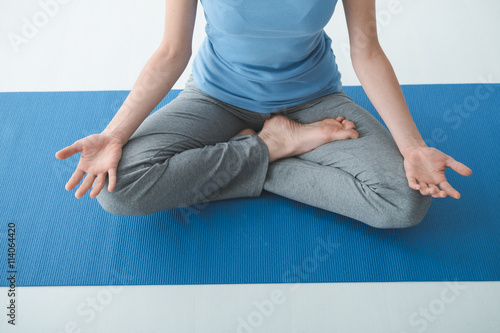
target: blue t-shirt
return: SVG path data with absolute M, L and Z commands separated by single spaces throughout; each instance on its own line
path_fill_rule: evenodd
M 205 30 L 207 35 L 193 62 L 193 79 L 198 88 L 208 94 L 226 103 L 248 110 L 265 113 L 279 110 L 289 106 L 297 105 L 328 94 L 342 90 L 341 78 L 331 46 L 331 40 L 323 29 L 332 17 L 337 0 L 201 0 L 204 10 L 207 23 Z

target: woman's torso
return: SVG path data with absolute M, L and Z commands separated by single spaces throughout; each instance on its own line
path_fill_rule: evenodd
M 331 47 L 331 40 L 326 34 L 323 29 L 330 19 L 334 11 L 337 0 L 201 0 L 207 21 L 206 30 L 207 36 L 197 54 L 193 64 L 193 77 L 196 84 L 201 90 L 225 102 L 242 108 L 260 112 L 273 112 L 288 106 L 296 105 L 327 94 L 341 90 L 340 76 Z

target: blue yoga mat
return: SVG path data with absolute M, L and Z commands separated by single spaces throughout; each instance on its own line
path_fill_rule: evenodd
M 190 284 L 238 284 L 242 283 L 419 281 L 470 280 L 500 280 L 500 192 L 497 184 L 500 179 L 499 128 L 500 84 L 464 85 L 421 85 L 403 86 L 403 90 L 415 120 L 428 144 L 438 148 L 471 167 L 474 173 L 468 179 L 448 170 L 447 178 L 463 194 L 461 199 L 435 199 L 426 218 L 416 227 L 399 230 L 374 229 L 357 221 L 265 192 L 259 198 L 230 200 L 165 211 L 142 217 L 114 216 L 102 210 L 97 201 L 86 196 L 78 201 L 64 186 L 78 163 L 79 154 L 61 162 L 54 157 L 55 152 L 84 136 L 102 131 L 126 97 L 127 91 L 71 92 L 29 92 L 0 94 L 0 215 L 0 268 L 2 276 L 15 269 L 17 286 Z M 360 87 L 345 87 L 346 93 L 379 118 Z M 15 229 L 15 266 L 7 267 L 9 222 Z M 160 103 L 160 107 L 172 100 L 180 91 L 173 91 Z M 7 286 L 8 280 L 2 277 L 0 285 Z

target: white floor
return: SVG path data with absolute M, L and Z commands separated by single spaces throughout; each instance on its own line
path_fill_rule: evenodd
M 1 332 L 35 332 L 39 333 L 80 332 L 218 332 L 248 333 L 253 332 L 327 333 L 336 332 L 411 333 L 416 332 L 441 333 L 445 332 L 462 333 L 500 332 L 500 283 L 478 282 L 438 282 L 434 283 L 362 283 L 308 284 L 195 285 L 189 286 L 63 287 L 21 288 L 19 293 L 17 326 L 14 328 L 7 324 L 2 313 Z
M 450 282 L 408 283 L 277 284 L 176 286 L 74 287 L 18 287 L 16 327 L 7 324 L 7 288 L 0 288 L 0 332 L 235 332 L 239 333 L 262 332 L 487 332 L 500 333 L 500 282 Z M 162 36 L 164 1 L 112 0 L 101 2 L 94 0 L 26 0 L 0 2 L 0 91 L 130 90 L 142 67 L 157 46 Z M 378 0 L 377 4 L 380 40 L 402 84 L 463 83 L 500 82 L 500 45 L 498 37 L 500 30 L 500 2 L 496 0 L 467 1 L 463 0 Z M 348 58 L 347 34 L 342 6 L 339 2 L 335 15 L 326 30 L 334 42 L 333 46 L 345 85 L 359 85 Z M 193 47 L 195 53 L 204 36 L 204 20 L 200 4 Z M 182 89 L 190 70 L 189 66 L 174 88 Z

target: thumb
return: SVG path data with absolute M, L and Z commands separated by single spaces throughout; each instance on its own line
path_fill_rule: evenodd
M 65 159 L 79 152 L 81 152 L 81 144 L 78 142 L 80 141 L 77 141 L 71 145 L 64 148 L 56 152 L 55 157 L 58 159 Z
M 462 163 L 458 162 L 451 157 L 449 155 L 446 161 L 446 166 L 452 169 L 458 173 L 463 176 L 469 176 L 472 174 L 472 170 L 468 167 Z

